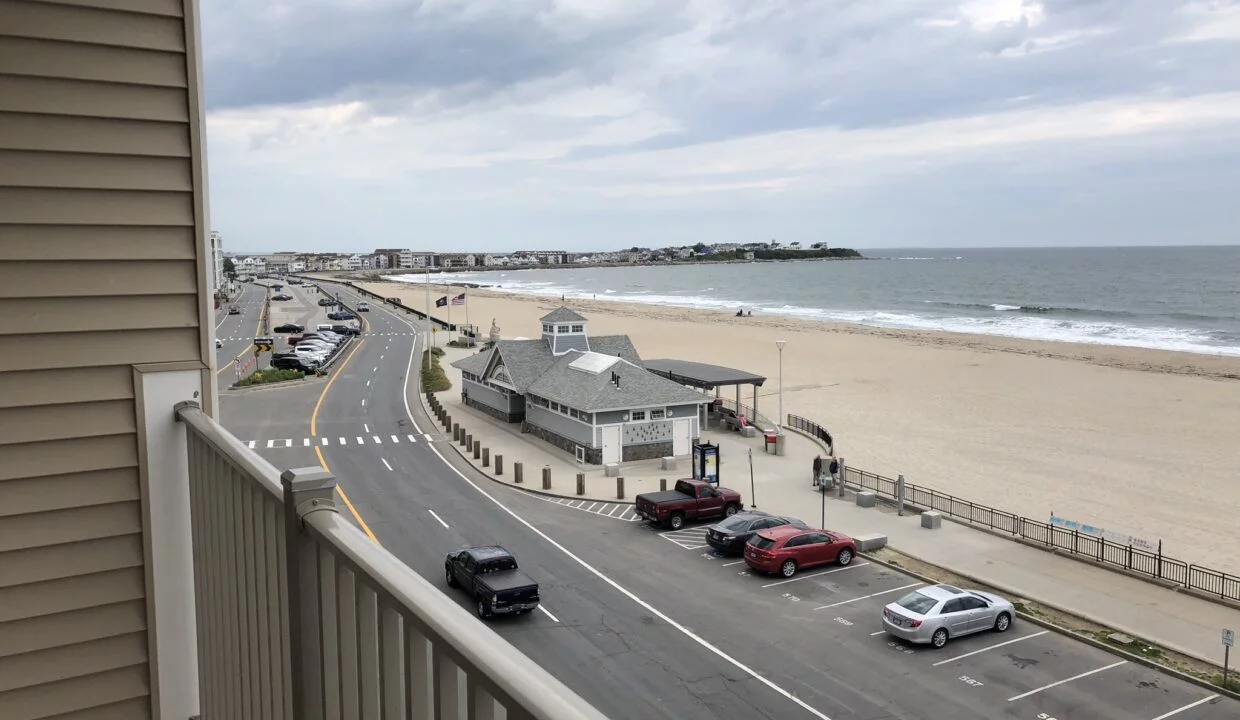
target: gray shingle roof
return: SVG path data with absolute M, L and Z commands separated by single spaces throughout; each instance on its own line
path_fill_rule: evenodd
M 557 335 L 552 338 L 554 345 L 554 354 L 559 355 L 571 350 L 575 350 L 581 352 L 585 352 L 591 349 L 590 344 L 586 336 L 582 335 Z
M 577 351 L 559 357 L 553 366 L 528 388 L 528 392 L 576 409 L 589 412 L 681 404 L 697 404 L 709 402 L 711 398 L 652 373 L 637 365 L 623 359 L 607 370 L 595 375 L 569 367 L 572 362 L 582 356 Z M 612 372 L 621 376 L 618 388 L 611 383 Z
M 627 335 L 609 335 L 605 336 L 594 336 L 589 338 L 590 350 L 597 353 L 617 356 L 640 367 L 645 366 L 636 349 Z
M 540 318 L 542 323 L 585 322 L 585 317 L 565 307 L 561 307 Z
M 494 353 L 498 352 L 518 392 L 525 393 L 562 359 L 568 357 L 568 362 L 580 355 L 576 351 L 560 357 L 554 356 L 544 339 L 530 340 L 499 340 L 493 349 L 474 354 L 451 363 L 453 367 L 480 376 L 484 375 Z M 609 335 L 589 338 L 589 349 L 597 353 L 619 357 L 640 369 L 645 367 L 629 337 L 625 335 Z M 566 377 L 570 384 L 581 383 L 590 376 L 573 370 L 571 376 Z M 570 404 L 567 400 L 556 400 Z
M 451 365 L 465 372 L 480 376 L 484 374 L 490 360 L 493 351 L 487 350 L 485 351 L 476 353 L 452 362 Z

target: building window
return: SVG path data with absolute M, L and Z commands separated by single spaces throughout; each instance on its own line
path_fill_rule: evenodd
M 660 420 L 665 419 L 666 411 L 662 409 L 650 410 L 650 420 Z
M 558 412 L 560 408 L 559 404 L 555 402 L 551 402 L 550 405 L 550 410 Z
M 580 333 L 584 332 L 584 325 L 573 325 L 571 331 L 574 333 Z
M 579 417 L 579 412 L 575 409 L 570 409 L 569 414 L 571 418 L 578 419 Z
M 553 331 L 553 326 L 552 326 L 548 324 L 543 324 L 542 328 L 544 333 L 552 333 Z
M 562 325 L 557 327 L 557 333 L 569 333 L 569 325 Z
M 646 420 L 646 411 L 633 411 L 630 416 L 632 422 L 638 422 Z

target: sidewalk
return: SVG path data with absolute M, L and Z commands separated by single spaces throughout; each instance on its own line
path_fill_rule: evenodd
M 833 490 L 825 500 L 826 526 L 854 536 L 876 532 L 887 536 L 889 547 L 906 556 L 988 585 L 1016 599 L 1031 600 L 1211 664 L 1222 666 L 1221 630 L 1225 628 L 1240 629 L 1240 610 L 1066 557 L 1047 552 L 945 519 L 938 530 L 921 529 L 919 515 L 910 511 L 902 518 L 889 506 L 858 508 L 850 491 L 841 500 Z M 710 428 L 703 432 L 703 440 L 720 444 L 722 485 L 741 492 L 747 507 L 756 501 L 759 510 L 798 517 L 817 526 L 823 506 L 821 495 L 811 484 L 812 459 L 823 450 L 810 439 L 788 430 L 785 456 L 766 455 L 761 438 L 745 439 L 735 433 Z M 541 469 L 551 467 L 553 494 L 616 502 L 616 478 L 606 477 L 602 468 L 578 465 L 572 457 L 519 430 L 521 426 L 503 424 L 460 403 L 460 373 L 448 364 L 472 351 L 449 348 L 442 361 L 454 388 L 437 396 L 451 416 L 494 454 L 504 455 L 504 475 L 499 478 L 466 453 L 467 459 L 492 478 L 512 484 L 512 462 L 523 462 L 525 490 L 541 491 Z M 625 501 L 631 502 L 634 495 L 659 489 L 659 478 L 675 479 L 691 476 L 688 460 L 681 460 L 676 471 L 660 471 L 658 460 L 622 464 L 620 475 L 625 478 Z M 575 495 L 577 473 L 585 473 L 586 495 Z M 747 452 L 753 450 L 752 492 Z

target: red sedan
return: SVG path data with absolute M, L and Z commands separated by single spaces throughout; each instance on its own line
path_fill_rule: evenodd
M 819 529 L 809 529 L 786 525 L 760 531 L 751 538 L 745 547 L 744 558 L 749 567 L 759 572 L 770 574 L 778 573 L 786 578 L 792 577 L 798 570 L 833 563 L 843 566 L 849 565 L 857 552 L 853 539 L 841 533 Z

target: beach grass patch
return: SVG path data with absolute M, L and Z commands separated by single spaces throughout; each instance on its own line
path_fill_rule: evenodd
M 451 389 L 451 383 L 440 363 L 439 357 L 444 353 L 441 348 L 434 348 L 424 352 L 422 357 L 421 374 L 422 391 L 436 393 Z M 428 352 L 429 354 L 429 370 L 428 367 Z
M 233 386 L 244 387 L 303 379 L 305 375 L 300 370 L 267 368 L 257 370 L 236 382 Z

